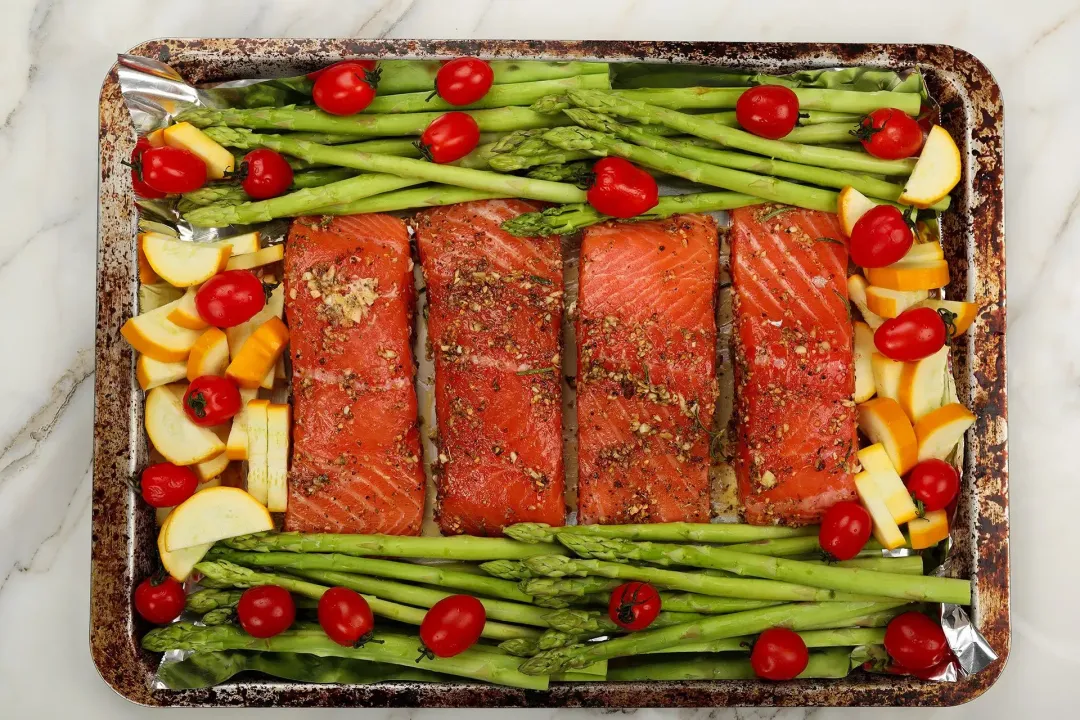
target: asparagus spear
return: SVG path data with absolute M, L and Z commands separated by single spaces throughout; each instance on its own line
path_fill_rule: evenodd
M 508 580 L 525 580 L 537 576 L 526 567 L 522 561 L 516 560 L 494 560 L 480 564 L 481 569 L 492 576 Z
M 917 93 L 882 91 L 868 92 L 845 90 L 793 88 L 799 100 L 800 111 L 813 110 L 864 115 L 881 108 L 896 108 L 912 116 L 918 116 L 921 106 L 921 96 Z M 671 110 L 692 110 L 735 108 L 739 97 L 750 88 L 738 88 L 689 87 L 685 88 L 660 88 L 610 91 L 611 95 L 622 100 L 645 103 Z M 533 107 L 543 112 L 552 112 L 561 108 L 558 101 L 548 97 L 538 101 Z
M 359 172 L 349 169 L 333 168 L 311 170 L 295 174 L 290 190 L 295 190 L 319 187 L 350 178 L 356 176 Z
M 539 607 L 553 609 L 563 609 L 575 605 L 587 604 L 583 598 L 571 596 L 538 596 L 531 599 L 533 604 Z
M 676 593 L 660 592 L 661 604 L 662 609 L 677 612 L 684 612 L 710 614 L 719 614 L 768 607 L 780 604 L 776 601 L 765 601 L 725 598 L 693 593 Z
M 251 199 L 238 184 L 227 183 L 209 185 L 181 195 L 180 203 L 192 208 L 218 203 L 237 204 L 245 202 Z
M 208 130 L 211 125 L 262 130 L 290 130 L 348 135 L 356 138 L 387 137 L 422 134 L 429 124 L 444 113 L 434 112 L 382 115 L 335 116 L 313 108 L 288 106 L 276 108 L 239 109 L 220 109 L 196 108 L 183 112 L 177 119 Z M 532 128 L 549 128 L 568 124 L 570 120 L 559 115 L 543 115 L 521 106 L 495 109 L 466 111 L 477 123 L 481 132 L 504 132 Z M 226 142 L 215 137 L 216 142 L 229 145 L 225 136 Z
M 831 563 L 837 567 L 854 568 L 901 574 L 922 575 L 924 570 L 923 558 L 917 554 L 905 557 L 879 557 L 855 558 L 850 560 Z
M 610 560 L 648 562 L 663 565 L 679 565 L 720 569 L 740 575 L 783 580 L 808 586 L 852 593 L 866 593 L 888 598 L 970 605 L 971 592 L 970 581 L 948 578 L 901 575 L 853 568 L 843 568 L 738 552 L 715 546 L 662 544 L 566 534 L 559 537 L 560 541 L 580 556 Z
M 602 642 L 544 651 L 522 664 L 519 669 L 526 674 L 546 675 L 563 670 L 586 666 L 600 660 L 641 654 L 676 646 L 685 641 L 706 642 L 744 635 L 758 633 L 770 627 L 779 626 L 800 630 L 807 624 L 826 622 L 839 622 L 889 608 L 898 603 L 851 602 L 789 604 L 723 615 L 708 616 L 703 619 L 679 625 L 634 633 Z
M 489 64 L 493 72 L 495 85 L 548 80 L 590 74 L 608 75 L 609 67 L 606 63 L 545 61 L 491 60 Z M 436 76 L 443 63 L 439 61 L 397 60 L 384 60 L 380 62 L 381 75 L 378 90 L 379 96 L 424 91 L 429 93 L 434 86 Z
M 338 657 L 416 667 L 418 641 L 415 637 L 386 633 L 379 633 L 380 643 L 370 642 L 359 648 L 346 648 L 330 640 L 320 628 L 291 629 L 270 638 L 254 638 L 235 626 L 198 627 L 187 623 L 177 623 L 152 630 L 142 639 L 142 646 L 149 651 L 186 650 L 197 652 L 232 650 L 256 650 L 266 652 L 304 653 L 326 657 Z M 543 690 L 547 688 L 547 677 L 529 677 L 518 671 L 516 658 L 474 649 L 469 649 L 451 658 L 423 659 L 420 664 L 421 669 L 515 687 Z
M 644 147 L 713 165 L 760 174 L 789 178 L 803 182 L 839 189 L 850 186 L 869 196 L 896 202 L 903 191 L 903 185 L 870 178 L 861 174 L 806 165 L 705 147 L 689 142 L 659 137 L 648 132 L 619 123 L 606 116 L 586 110 L 571 109 L 564 112 L 578 124 L 596 131 L 607 133 Z
M 290 572 L 298 570 L 329 570 L 374 576 L 462 590 L 481 595 L 529 603 L 533 599 L 519 589 L 516 583 L 487 576 L 454 571 L 432 566 L 337 554 L 294 553 L 282 552 L 243 552 L 217 547 L 208 554 L 207 559 L 224 560 L 243 566 L 258 568 L 274 568 Z
M 718 658 L 714 659 L 675 660 L 640 663 L 608 670 L 607 680 L 616 682 L 647 681 L 726 680 L 753 680 L 756 676 L 749 660 L 744 658 Z M 803 679 L 843 678 L 847 676 L 851 668 L 851 651 L 845 647 L 810 653 L 806 668 L 796 678 Z
M 575 152 L 562 150 L 555 148 L 551 152 L 543 153 L 523 154 L 511 153 L 495 154 L 490 158 L 489 163 L 491 168 L 500 172 L 513 172 L 533 167 L 569 163 L 594 157 L 591 153 L 580 151 Z
M 531 657 L 544 650 L 553 649 L 581 643 L 595 637 L 596 633 L 567 633 L 553 628 L 544 631 L 540 638 L 528 638 L 508 640 L 500 643 L 499 647 L 512 655 L 520 657 Z
M 829 212 L 836 212 L 837 193 L 781 180 L 771 177 L 725 168 L 627 143 L 607 134 L 578 127 L 555 128 L 544 135 L 546 140 L 566 150 L 587 150 L 599 156 L 612 155 L 622 157 L 642 165 L 690 180 L 780 203 Z
M 627 117 L 643 122 L 661 124 L 682 132 L 718 142 L 728 147 L 781 160 L 827 168 L 890 175 L 909 175 L 914 167 L 915 159 L 893 160 L 881 160 L 862 152 L 818 147 L 762 138 L 741 130 L 724 126 L 710 120 L 617 96 L 608 92 L 592 90 L 570 90 L 567 96 L 573 104 L 584 109 L 607 115 Z
M 884 630 L 877 628 L 837 628 L 822 630 L 809 630 L 798 633 L 808 648 L 837 647 L 854 647 L 862 645 L 880 645 L 884 639 Z M 705 643 L 685 643 L 678 646 L 659 651 L 656 653 L 711 653 L 749 651 L 757 637 L 750 635 L 740 637 L 728 638 Z M 537 640 L 530 639 L 521 641 L 514 640 L 505 642 L 524 642 L 536 645 Z
M 526 174 L 530 178 L 569 183 L 584 189 L 591 185 L 593 176 L 591 161 L 578 161 L 569 163 L 541 165 L 530 169 Z
M 573 233 L 583 228 L 613 218 L 603 215 L 587 204 L 577 204 L 552 207 L 542 211 L 522 214 L 503 223 L 502 229 L 515 236 L 523 237 Z M 651 220 L 667 218 L 680 213 L 720 211 L 762 203 L 761 199 L 752 195 L 727 192 L 713 192 L 660 197 L 658 204 L 647 212 L 637 216 L 633 220 Z M 652 526 L 657 528 L 667 525 L 681 525 L 679 523 Z
M 603 613 L 595 611 L 576 609 L 567 609 L 551 612 L 546 616 L 551 627 L 564 633 L 573 634 L 591 633 L 600 634 L 623 632 L 623 629 Z M 705 618 L 705 614 L 661 611 L 650 625 L 649 628 L 659 628 L 683 624 Z
M 260 572 L 225 561 L 213 562 L 205 561 L 197 564 L 196 569 L 217 583 L 233 587 L 253 587 L 267 585 L 277 585 L 296 595 L 318 600 L 331 585 L 347 585 L 330 581 L 330 585 L 320 585 L 287 575 Z M 364 594 L 373 614 L 410 625 L 420 625 L 426 613 L 420 609 L 369 594 Z M 528 628 L 487 621 L 481 635 L 496 640 L 503 640 L 521 637 L 536 637 L 540 633 Z M 403 592 L 399 597 L 412 597 Z M 418 596 L 424 589 L 416 588 Z M 449 594 L 439 593 L 441 597 Z M 363 594 L 367 591 L 357 590 Z
M 311 214 L 334 215 L 345 215 L 378 212 L 387 212 L 434 206 L 439 206 L 481 200 L 514 197 L 513 193 L 506 192 L 502 193 L 463 188 L 440 184 L 431 184 L 415 188 L 386 193 L 343 204 L 325 206 L 317 209 Z
M 535 574 L 550 577 L 583 576 L 589 575 L 649 582 L 660 588 L 667 588 L 708 595 L 731 598 L 796 602 L 801 601 L 843 601 L 864 600 L 866 596 L 843 593 L 784 582 L 739 578 L 717 577 L 701 573 L 683 572 L 652 567 L 631 565 L 620 562 L 605 562 L 597 560 L 579 560 L 558 556 L 541 556 L 524 561 L 526 565 Z M 568 534 L 559 537 L 569 544 L 570 540 L 588 537 Z M 627 542 L 612 540 L 608 542 Z
M 555 79 L 493 85 L 479 101 L 465 106 L 455 106 L 439 97 L 433 97 L 430 86 L 419 92 L 385 95 L 380 93 L 363 112 L 369 114 L 413 113 L 431 111 L 503 108 L 509 106 L 527 106 L 548 95 L 561 93 L 573 88 L 594 89 L 610 89 L 610 82 L 606 74 L 594 73 Z
M 187 595 L 185 605 L 187 611 L 202 614 L 221 608 L 226 608 L 230 609 L 236 606 L 243 591 L 210 588 L 206 588 Z
M 550 597 L 563 595 L 581 597 L 591 593 L 604 592 L 609 593 L 621 584 L 621 581 L 595 577 L 561 579 L 549 578 L 539 578 L 522 581 L 520 588 L 529 595 Z
M 353 574 L 322 570 L 299 570 L 293 570 L 299 577 L 331 585 L 347 587 L 361 593 L 367 593 L 396 602 L 425 607 L 430 607 L 440 600 L 455 594 L 438 590 Z M 548 610 L 530 605 L 479 597 L 489 618 L 506 622 L 543 627 L 551 626 L 546 618 Z
M 186 213 L 183 217 L 194 226 L 207 227 L 221 227 L 231 225 L 242 225 L 268 221 L 275 218 L 307 214 L 325 205 L 350 202 L 382 193 L 422 183 L 421 179 L 402 177 L 391 174 L 368 173 L 360 175 L 319 187 L 298 190 L 275 198 L 254 202 L 247 202 L 237 205 L 214 205 L 197 208 Z
M 384 173 L 426 181 L 438 182 L 492 192 L 509 193 L 517 197 L 556 202 L 584 202 L 585 192 L 571 185 L 503 175 L 497 173 L 439 164 L 413 159 L 346 150 L 337 147 L 290 140 L 287 135 L 261 135 L 238 129 L 216 128 L 212 135 L 216 139 L 227 137 L 233 146 L 254 147 L 265 147 L 307 160 L 377 173 Z
M 814 125 L 798 126 L 781 139 L 787 142 L 802 144 L 823 144 L 827 143 L 846 144 L 860 142 L 853 133 L 859 126 L 857 122 L 844 122 L 840 123 L 825 123 Z
M 776 526 L 760 526 L 730 523 L 701 523 L 674 522 L 670 523 L 617 525 L 585 525 L 554 527 L 541 523 L 518 523 L 505 528 L 504 534 L 518 541 L 526 543 L 553 543 L 563 534 L 584 534 L 601 537 L 672 542 L 729 543 L 743 543 L 781 538 L 812 537 L 816 547 L 817 527 L 792 528 Z
M 507 559 L 515 560 L 538 555 L 565 554 L 565 550 L 557 545 L 548 544 L 537 547 L 502 538 L 488 538 L 465 536 L 431 537 L 331 534 L 283 532 L 267 532 L 247 535 L 221 541 L 220 545 L 239 550 L 258 552 L 339 553 L 356 556 L 392 556 L 402 558 L 435 558 L 476 561 Z

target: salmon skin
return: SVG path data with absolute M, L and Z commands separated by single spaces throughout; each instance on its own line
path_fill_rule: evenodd
M 853 360 L 853 331 L 848 308 L 846 273 L 848 255 L 843 232 L 835 214 L 773 206 L 755 206 L 732 211 L 731 249 L 734 296 L 736 412 L 736 473 L 746 521 L 753 524 L 803 525 L 817 522 L 832 504 L 856 498 L 852 477 L 857 447 Z
M 289 500 L 285 520 L 285 529 L 308 532 L 419 534 L 423 518 L 425 482 L 421 460 L 411 338 L 416 303 L 408 231 L 403 221 L 388 215 L 368 214 L 333 218 L 306 217 L 294 220 L 287 240 L 284 264 L 286 315 L 290 327 L 294 418 Z
M 527 521 L 563 525 L 565 512 L 561 430 L 561 363 L 562 267 L 560 237 L 516 238 L 500 230 L 501 222 L 539 208 L 520 200 L 494 200 L 453 205 L 423 212 L 416 217 L 417 236 L 427 289 L 429 348 L 435 359 L 435 395 L 439 450 L 436 519 L 445 534 L 497 535 L 509 524 Z
M 715 298 L 718 275 L 718 237 L 714 219 L 701 215 L 683 215 L 661 221 L 594 225 L 585 230 L 581 249 L 578 336 L 577 412 L 579 429 L 579 519 L 580 523 L 707 522 L 710 515 L 709 490 L 710 432 L 717 395 L 715 356 L 716 333 Z

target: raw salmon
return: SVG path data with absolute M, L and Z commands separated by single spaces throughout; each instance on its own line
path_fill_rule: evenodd
M 716 328 L 715 302 L 718 274 L 718 242 L 715 222 L 708 216 L 686 215 L 655 222 L 613 223 L 592 226 L 585 231 L 581 251 L 578 333 L 579 517 L 580 523 L 704 522 L 709 520 L 709 435 L 717 394 L 715 359 Z
M 315 532 L 419 534 L 423 517 L 425 481 L 421 462 L 411 339 L 415 297 L 408 231 L 403 221 L 388 215 L 372 214 L 338 217 L 326 222 L 317 217 L 297 218 L 290 231 L 285 254 L 286 315 L 290 327 L 294 416 L 292 460 L 289 477 L 290 494 L 285 524 L 287 530 Z
M 755 206 L 732 211 L 731 245 L 734 292 L 737 449 L 735 467 L 746 520 L 751 523 L 800 525 L 816 522 L 832 504 L 856 497 L 852 477 L 857 446 L 853 361 L 853 330 L 849 314 L 846 281 L 847 251 L 842 230 L 834 214 L 772 206 Z
M 561 430 L 561 362 L 562 268 L 560 238 L 516 238 L 500 230 L 501 222 L 538 207 L 520 200 L 494 200 L 456 205 L 421 212 L 416 221 L 418 243 L 427 288 L 429 349 L 434 356 L 439 453 L 436 519 L 445 534 L 496 535 L 507 525 L 525 521 L 563 525 L 565 512 Z

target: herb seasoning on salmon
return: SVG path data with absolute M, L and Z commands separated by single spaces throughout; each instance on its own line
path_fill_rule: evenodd
M 292 223 L 285 254 L 286 312 L 291 332 L 292 386 L 294 411 L 292 463 L 289 476 L 290 496 L 285 521 L 287 530 L 314 532 L 419 534 L 423 517 L 425 481 L 420 456 L 414 362 L 411 347 L 415 297 L 408 231 L 403 221 L 387 215 L 371 214 L 332 218 L 302 217 Z
M 664 221 L 602 224 L 585 229 L 581 252 L 578 332 L 579 522 L 584 523 L 706 522 L 709 518 L 709 435 L 717 394 L 715 359 L 716 327 L 714 298 L 718 279 L 718 241 L 715 221 L 705 215 L 682 215 Z
M 746 520 L 753 524 L 801 525 L 816 522 L 834 503 L 855 499 L 854 477 L 857 444 L 853 362 L 853 328 L 848 309 L 846 273 L 848 255 L 843 232 L 835 215 L 802 209 L 755 206 L 732 211 L 731 247 L 734 292 L 737 443 L 735 467 Z
M 521 200 L 494 200 L 461 204 L 420 212 L 415 222 L 428 299 L 428 338 L 434 359 L 439 454 L 435 471 L 438 490 L 436 518 L 444 534 L 497 535 L 509 524 L 526 521 L 563 525 L 565 512 L 561 428 L 561 366 L 562 266 L 560 237 L 516 238 L 501 230 L 501 223 L 538 207 Z

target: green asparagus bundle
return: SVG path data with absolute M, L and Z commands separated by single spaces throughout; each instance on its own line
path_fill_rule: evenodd
M 332 534 L 284 532 L 266 532 L 231 538 L 219 542 L 222 546 L 238 550 L 256 552 L 332 553 L 358 556 L 382 556 L 404 558 L 425 558 L 476 561 L 508 559 L 516 560 L 537 555 L 566 554 L 561 546 L 549 544 L 530 546 L 507 539 L 464 536 L 432 537 Z
M 969 581 L 949 578 L 903 575 L 852 568 L 846 568 L 750 554 L 729 550 L 716 546 L 663 544 L 567 534 L 559 536 L 559 540 L 579 556 L 621 562 L 634 561 L 665 565 L 678 565 L 716 569 L 759 578 L 776 579 L 812 587 L 851 593 L 865 593 L 889 598 L 968 605 L 972 596 Z
M 238 565 L 256 568 L 272 568 L 289 572 L 308 570 L 328 570 L 374 576 L 462 590 L 485 596 L 529 603 L 533 599 L 521 591 L 516 583 L 483 575 L 478 575 L 445 569 L 435 566 L 359 557 L 333 553 L 327 554 L 276 552 L 243 552 L 217 547 L 208 552 L 206 560 L 224 560 Z
M 317 600 L 333 585 L 350 586 L 330 579 L 327 585 L 320 585 L 287 575 L 259 572 L 225 561 L 215 562 L 200 562 L 195 569 L 219 586 L 246 588 L 268 585 L 277 585 L 296 595 Z M 371 594 L 364 594 L 373 614 L 410 625 L 420 625 L 426 612 L 416 607 L 391 601 Z M 537 637 L 539 632 L 526 628 L 489 621 L 484 626 L 482 637 L 498 640 L 526 637 Z M 449 594 L 408 586 L 401 586 L 413 592 L 401 592 L 394 594 L 401 602 L 428 607 Z M 426 605 L 418 600 L 430 600 L 432 593 L 438 594 L 438 598 Z M 351 587 L 358 592 L 367 592 Z
M 563 670 L 584 667 L 600 660 L 641 654 L 677 646 L 685 641 L 705 642 L 758 633 L 770 627 L 783 626 L 797 631 L 804 629 L 806 625 L 827 622 L 840 622 L 890 608 L 903 603 L 843 602 L 789 604 L 723 615 L 707 616 L 703 619 L 679 625 L 634 633 L 602 642 L 544 651 L 522 664 L 519 669 L 526 674 L 546 675 Z
M 378 633 L 379 643 L 369 642 L 358 648 L 346 648 L 329 639 L 320 627 L 291 629 L 270 638 L 254 638 L 238 627 L 227 625 L 201 627 L 182 622 L 151 630 L 142 640 L 142 647 L 151 651 L 185 650 L 202 653 L 229 650 L 255 650 L 274 653 L 301 653 L 329 657 L 338 657 L 417 668 L 418 642 L 416 637 L 384 633 Z M 419 668 L 434 672 L 515 687 L 542 690 L 547 688 L 548 677 L 524 675 L 517 667 L 520 661 L 516 658 L 472 648 L 450 658 L 421 659 Z
M 718 658 L 714 659 L 673 660 L 639 663 L 610 669 L 606 679 L 616 682 L 647 681 L 724 680 L 752 680 L 757 678 L 749 660 L 741 658 Z M 809 654 L 807 667 L 796 678 L 801 679 L 833 679 L 847 677 L 852 665 L 851 651 L 843 647 Z
M 572 233 L 594 224 L 613 219 L 600 213 L 586 203 L 552 207 L 542 211 L 523 214 L 504 222 L 501 227 L 505 231 L 517 237 L 543 236 Z M 677 214 L 726 210 L 762 203 L 761 198 L 746 194 L 727 192 L 697 193 L 661 197 L 655 207 L 633 219 L 637 221 L 665 219 Z

